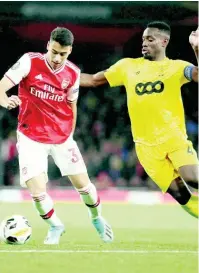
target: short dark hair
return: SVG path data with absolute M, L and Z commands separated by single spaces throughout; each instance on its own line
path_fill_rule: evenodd
M 148 23 L 147 27 L 150 28 L 156 28 L 160 30 L 165 32 L 170 35 L 171 31 L 171 28 L 170 27 L 166 22 L 162 21 L 154 21 L 149 23 Z
M 61 46 L 72 46 L 72 45 L 74 41 L 74 37 L 71 31 L 66 28 L 62 27 L 58 27 L 54 29 L 51 33 L 50 37 L 50 41 L 54 41 L 58 42 Z

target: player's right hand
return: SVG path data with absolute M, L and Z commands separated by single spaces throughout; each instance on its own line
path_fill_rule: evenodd
M 7 99 L 9 100 L 8 103 L 7 109 L 9 110 L 13 109 L 17 107 L 21 104 L 21 101 L 18 96 L 14 95 L 13 95 Z
M 195 30 L 197 31 L 192 31 L 189 37 L 189 41 L 192 47 L 197 48 L 198 48 L 199 40 L 199 27 Z

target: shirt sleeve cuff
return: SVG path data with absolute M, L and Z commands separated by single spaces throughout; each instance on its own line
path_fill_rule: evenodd
M 17 83 L 15 83 L 7 74 L 3 75 L 5 76 L 14 84 L 12 85 L 17 85 Z

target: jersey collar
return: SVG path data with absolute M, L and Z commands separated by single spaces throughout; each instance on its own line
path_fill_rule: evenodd
M 54 69 L 51 67 L 47 58 L 47 56 L 45 53 L 44 56 L 45 63 L 48 68 L 53 74 L 57 74 L 63 70 L 66 64 L 66 61 L 63 63 L 64 64 L 59 67 L 60 68 Z

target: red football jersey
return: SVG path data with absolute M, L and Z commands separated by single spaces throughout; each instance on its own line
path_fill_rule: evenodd
M 18 124 L 18 130 L 31 139 L 42 143 L 59 144 L 65 142 L 71 133 L 73 120 L 73 113 L 71 109 L 71 103 L 77 100 L 79 92 L 80 73 L 80 69 L 68 60 L 60 67 L 54 71 L 49 65 L 45 54 L 35 53 L 25 53 L 16 64 L 5 73 L 5 76 L 9 78 L 15 85 L 19 83 L 19 97 L 22 102 L 19 109 Z

